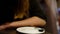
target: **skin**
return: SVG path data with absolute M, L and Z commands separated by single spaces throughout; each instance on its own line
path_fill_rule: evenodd
M 38 26 L 42 26 L 43 27 L 46 23 L 46 21 L 38 17 L 35 16 L 21 21 L 17 21 L 10 23 L 5 24 L 0 26 L 0 30 L 1 30 L 12 27 L 16 27 L 27 26 L 36 26 L 34 27 Z

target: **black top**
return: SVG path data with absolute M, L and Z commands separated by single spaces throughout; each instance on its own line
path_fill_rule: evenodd
M 15 8 L 17 5 L 18 1 L 16 0 L 6 0 L 8 1 L 4 0 L 0 0 L 0 24 L 2 24 L 8 21 L 10 21 L 10 22 L 14 20 L 13 17 L 14 17 L 14 13 L 13 8 Z M 30 1 L 30 6 L 29 13 L 29 17 L 36 16 L 37 16 L 43 19 L 46 19 L 46 16 L 40 8 L 36 1 L 34 0 L 35 1 L 31 0 Z
M 36 0 L 30 0 L 30 16 L 36 16 L 46 20 L 47 19 L 46 15 L 42 9 L 41 11 L 40 3 Z

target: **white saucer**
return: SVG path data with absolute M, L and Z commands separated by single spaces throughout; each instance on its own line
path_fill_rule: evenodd
M 38 31 L 42 29 L 43 28 L 33 27 L 20 27 L 16 29 L 18 32 L 25 33 L 45 33 L 45 32 L 44 28 L 42 32 Z

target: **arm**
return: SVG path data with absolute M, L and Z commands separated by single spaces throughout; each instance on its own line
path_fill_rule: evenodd
M 45 20 L 42 19 L 38 17 L 35 16 L 21 21 L 11 22 L 13 23 L 8 23 L 4 25 L 2 25 L 0 26 L 0 30 L 3 30 L 7 28 L 14 27 L 26 26 L 44 26 L 46 24 Z
M 24 26 L 44 26 L 46 24 L 45 20 L 42 19 L 38 17 L 35 16 L 21 21 L 19 21 L 13 22 L 9 24 L 11 27 L 15 27 Z

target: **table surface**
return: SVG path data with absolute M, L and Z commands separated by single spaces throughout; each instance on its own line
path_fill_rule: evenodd
M 1 29 L 0 34 L 17 34 L 19 33 L 15 30 L 17 29 L 5 29 L 7 30 L 2 30 Z M 46 32 L 45 34 L 52 34 L 47 32 Z

